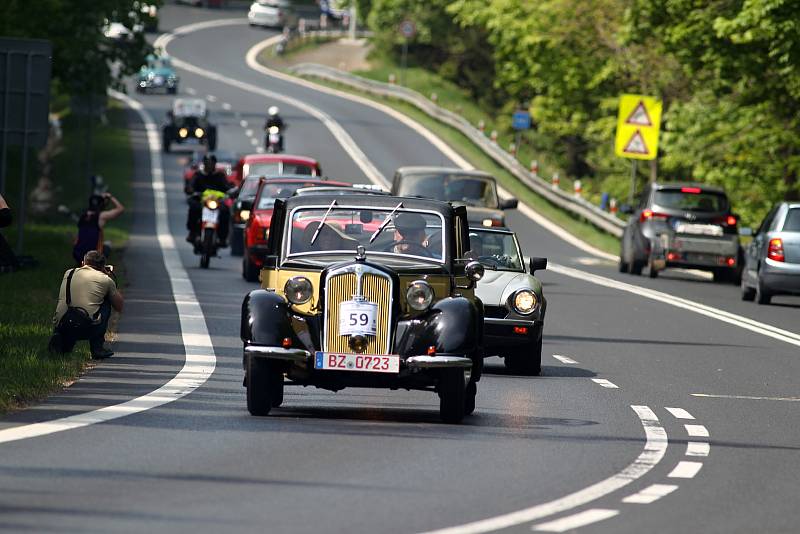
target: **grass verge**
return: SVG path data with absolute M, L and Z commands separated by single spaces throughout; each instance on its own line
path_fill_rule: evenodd
M 383 103 L 403 113 L 426 127 L 448 144 L 475 167 L 491 173 L 497 178 L 499 183 L 521 201 L 529 206 L 573 235 L 601 250 L 614 254 L 619 253 L 619 239 L 598 229 L 591 224 L 578 218 L 573 214 L 563 211 L 535 193 L 487 155 L 459 131 L 432 118 L 411 104 L 392 98 L 386 98 L 353 89 L 348 86 L 313 77 L 306 77 L 316 83 Z
M 24 231 L 24 254 L 34 256 L 39 266 L 0 275 L 0 413 L 4 412 L 40 399 L 69 383 L 84 370 L 89 361 L 88 342 L 79 342 L 72 353 L 61 357 L 51 356 L 47 350 L 47 343 L 52 330 L 52 319 L 63 272 L 74 264 L 70 254 L 77 227 L 71 219 L 55 213 L 55 207 L 47 215 L 28 218 Z M 102 175 L 110 191 L 128 208 L 132 197 L 131 183 L 133 164 L 133 156 L 128 135 L 126 111 L 111 103 L 106 115 L 108 123 L 95 125 L 92 161 L 96 173 Z M 82 157 L 84 153 L 83 125 L 77 116 L 67 115 L 62 118 L 63 149 L 54 159 L 51 178 L 56 185 L 55 203 L 66 205 L 77 213 L 84 207 L 89 193 L 89 181 L 83 172 Z M 105 228 L 105 238 L 112 242 L 114 251 L 110 260 L 115 266 L 120 287 L 124 285 L 123 247 L 127 240 L 130 215 L 129 211 Z M 10 182 L 7 199 L 14 210 L 18 197 L 17 184 Z M 14 225 L 3 232 L 13 247 L 17 229 Z

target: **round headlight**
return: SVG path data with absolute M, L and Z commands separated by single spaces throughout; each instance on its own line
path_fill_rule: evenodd
M 180 128 L 178 133 L 181 138 L 183 138 L 187 137 L 188 133 L 188 130 L 185 128 Z
M 312 284 L 308 278 L 301 276 L 298 276 L 288 279 L 283 289 L 286 297 L 292 304 L 302 304 L 309 301 L 311 299 L 313 292 L 313 288 Z
M 195 129 L 195 133 L 194 131 L 196 137 L 201 137 L 204 135 L 204 131 L 203 129 L 198 127 L 198 128 Z
M 431 286 L 426 281 L 418 280 L 411 283 L 406 294 L 408 305 L 414 310 L 419 311 L 423 311 L 429 308 L 434 298 L 434 292 Z
M 513 308 L 517 313 L 525 315 L 532 313 L 536 307 L 537 299 L 535 295 L 531 290 L 524 289 L 515 293 L 512 300 Z
M 245 221 L 249 219 L 250 215 L 250 210 L 244 209 L 240 211 L 240 216 L 241 220 Z
M 218 203 L 215 199 L 210 199 L 206 201 L 206 207 L 213 210 L 218 208 Z

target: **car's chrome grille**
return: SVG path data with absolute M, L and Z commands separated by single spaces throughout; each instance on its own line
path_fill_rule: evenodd
M 339 304 L 343 301 L 351 300 L 358 290 L 357 276 L 355 272 L 345 272 L 329 276 L 326 282 L 325 307 L 325 331 L 324 350 L 329 352 L 348 353 L 354 352 L 348 345 L 349 336 L 339 334 Z M 362 294 L 367 300 L 378 304 L 377 329 L 376 336 L 370 336 L 366 354 L 388 354 L 390 347 L 392 281 L 387 276 L 371 273 L 363 273 L 362 278 Z

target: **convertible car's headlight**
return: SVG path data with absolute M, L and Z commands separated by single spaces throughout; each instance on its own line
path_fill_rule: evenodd
M 293 304 L 302 304 L 309 301 L 311 299 L 313 292 L 313 286 L 308 278 L 301 276 L 297 276 L 287 280 L 284 289 L 285 297 Z
M 195 133 L 194 131 L 196 137 L 201 137 L 204 135 L 204 131 L 203 129 L 198 127 L 198 128 L 195 129 Z
M 532 313 L 536 307 L 537 301 L 536 295 L 531 291 L 527 289 L 522 289 L 515 293 L 512 298 L 512 305 L 515 311 L 520 314 L 525 315 Z
M 407 302 L 412 309 L 418 311 L 423 311 L 429 308 L 434 298 L 434 292 L 431 286 L 426 281 L 418 280 L 411 283 L 406 294 Z

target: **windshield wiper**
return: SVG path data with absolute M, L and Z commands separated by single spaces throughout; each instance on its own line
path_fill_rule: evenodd
M 313 245 L 326 221 L 328 216 L 332 209 L 336 204 L 336 200 L 333 200 L 327 210 L 314 233 L 310 242 L 310 245 Z
M 402 202 L 395 206 L 395 207 L 385 220 L 371 236 L 369 242 L 371 244 L 389 223 L 392 219 L 392 217 L 398 209 L 402 207 Z

